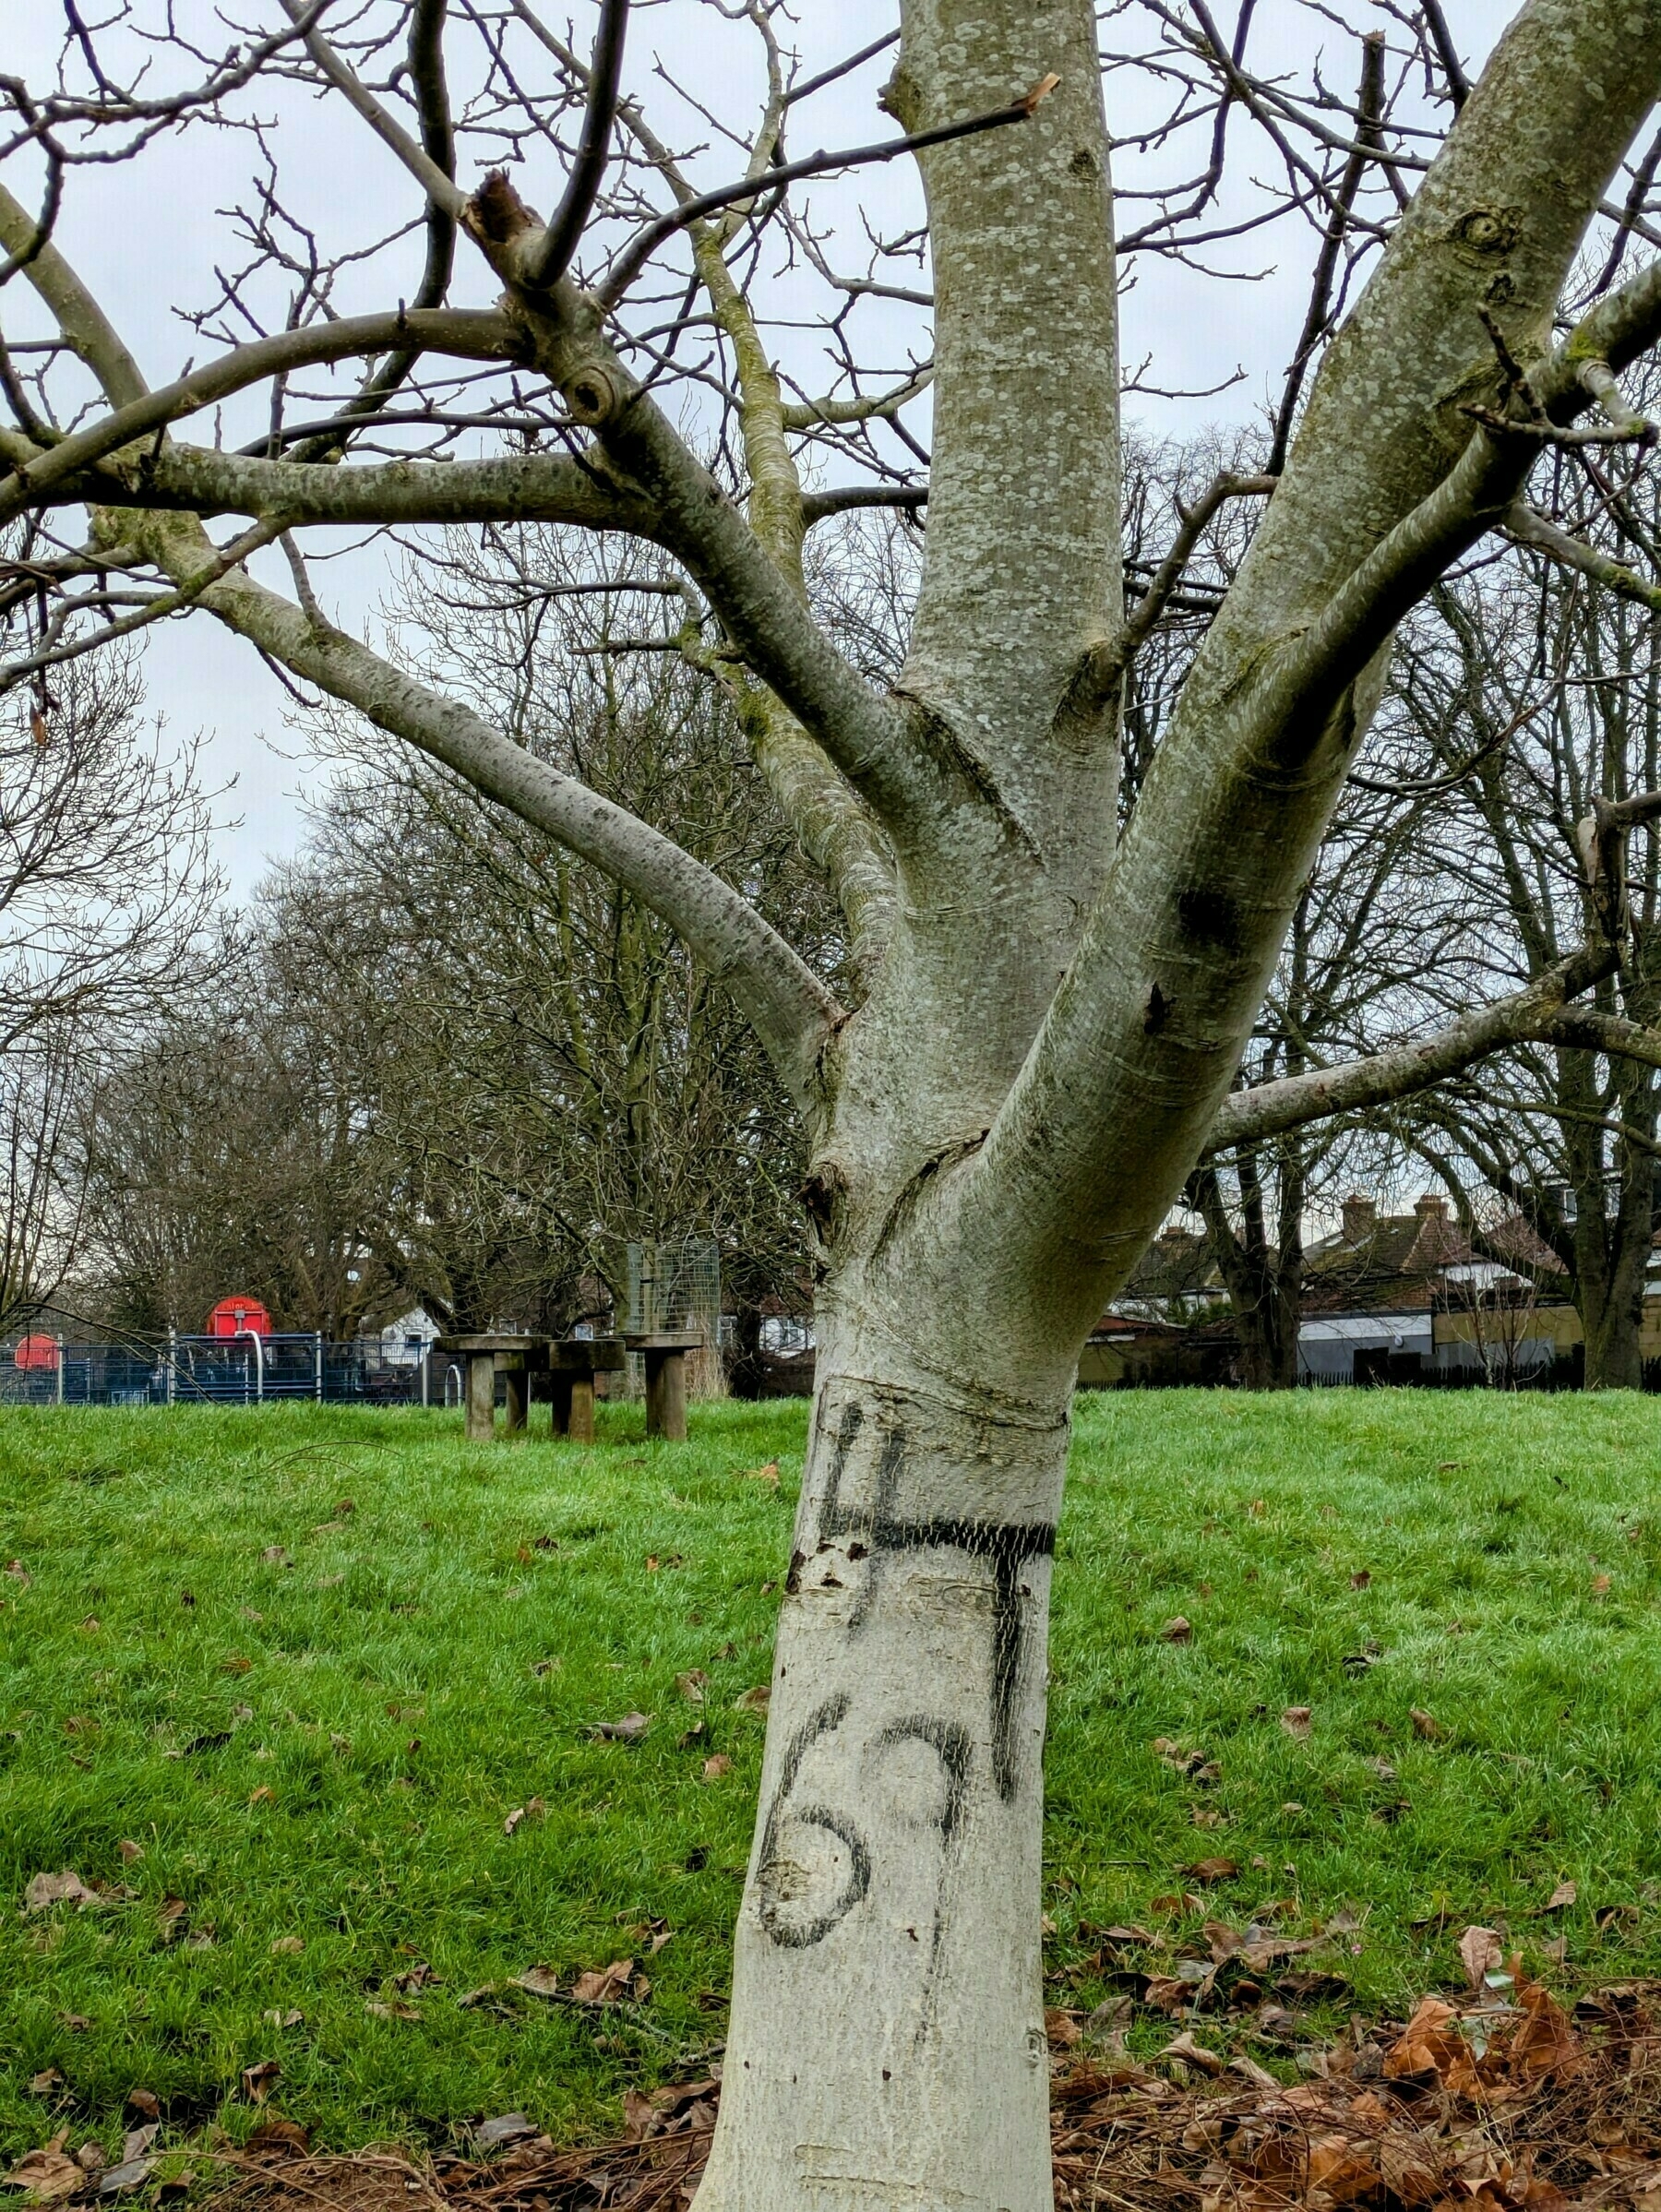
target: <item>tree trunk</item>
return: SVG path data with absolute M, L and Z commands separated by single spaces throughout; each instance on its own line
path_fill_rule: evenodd
M 734 1994 L 718 2132 L 698 2212 L 856 2212 L 879 2205 L 1049 2212 L 1047 2076 L 1039 1931 L 1046 1648 L 1052 1552 L 1068 1438 L 1066 1404 L 1016 1419 L 962 1411 L 933 1375 L 871 1381 L 847 1344 L 825 1343 L 778 1638 L 758 1826 L 735 1939 Z
M 1583 1286 L 1582 1322 L 1585 1351 L 1584 1387 L 1588 1389 L 1642 1389 L 1643 1367 L 1640 1341 L 1642 1316 L 1642 1286 L 1636 1297 L 1607 1292 L 1602 1285 Z
M 1215 1168 L 1206 1166 L 1190 1179 L 1190 1196 L 1205 1218 L 1240 1336 L 1242 1381 L 1252 1391 L 1291 1390 L 1297 1385 L 1303 1260 L 1299 1222 L 1304 1181 L 1283 1152 L 1280 1167 L 1283 1187 L 1279 1246 L 1271 1247 L 1265 1231 L 1261 1181 L 1251 1156 L 1243 1154 L 1239 1162 L 1244 1234 L 1234 1229 Z
M 1614 1221 L 1598 1223 L 1596 1238 L 1576 1237 L 1581 1254 L 1576 1293 L 1585 1349 L 1584 1385 L 1587 1389 L 1641 1389 L 1643 1383 L 1641 1337 L 1650 1235 L 1646 1220 L 1641 1233 L 1619 1215 Z M 1649 1162 L 1643 1163 L 1647 1177 Z
M 1260 1327 L 1261 1309 L 1236 1309 L 1241 1334 L 1241 1371 L 1246 1388 L 1255 1391 L 1280 1391 L 1295 1389 L 1297 1379 L 1297 1345 L 1295 1332 L 1289 1341 L 1278 1330 Z

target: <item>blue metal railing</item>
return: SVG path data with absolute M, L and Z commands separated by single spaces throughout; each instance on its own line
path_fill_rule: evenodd
M 308 1399 L 320 1403 L 399 1404 L 444 1403 L 446 1362 L 438 1356 L 384 1345 L 378 1338 L 333 1342 L 317 1333 L 285 1333 L 233 1338 L 174 1335 L 165 1339 L 105 1343 L 56 1340 L 54 1360 L 43 1360 L 38 1333 L 30 1340 L 30 1356 L 42 1363 L 18 1367 L 14 1345 L 0 1345 L 0 1404 L 121 1405 L 183 1404 L 251 1405 Z

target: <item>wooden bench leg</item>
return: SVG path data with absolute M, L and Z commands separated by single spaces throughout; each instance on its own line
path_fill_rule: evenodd
M 506 1389 L 505 1432 L 510 1436 L 523 1436 L 527 1431 L 528 1376 L 524 1369 L 508 1367 L 505 1373 Z
M 470 1441 L 490 1440 L 494 1429 L 495 1361 L 491 1353 L 472 1353 L 467 1357 L 466 1435 Z
M 556 1438 L 569 1436 L 573 1404 L 573 1383 L 570 1375 L 556 1372 L 550 1378 L 551 1417 L 551 1434 Z
M 685 1359 L 682 1351 L 646 1351 L 646 1435 L 672 1441 L 687 1441 Z
M 570 1395 L 569 1416 L 567 1432 L 571 1441 L 591 1444 L 594 1443 L 596 1431 L 594 1379 L 592 1373 L 573 1376 L 569 1384 Z

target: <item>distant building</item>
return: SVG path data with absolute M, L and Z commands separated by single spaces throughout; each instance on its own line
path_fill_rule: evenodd
M 389 1366 L 419 1367 L 431 1351 L 434 1341 L 442 1333 L 439 1325 L 422 1308 L 416 1308 L 383 1326 L 377 1333 L 383 1364 Z

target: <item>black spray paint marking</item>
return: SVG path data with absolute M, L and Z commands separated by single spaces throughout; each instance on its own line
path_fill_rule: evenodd
M 968 1731 L 958 1724 L 919 1715 L 892 1723 L 877 1739 L 878 1751 L 909 1740 L 920 1740 L 936 1750 L 945 1775 L 945 1794 L 937 1824 L 941 1838 L 942 1857 L 916 2041 L 920 2042 L 932 2023 L 944 1942 L 949 1886 L 957 1863 L 957 1845 L 962 1830 L 973 1752 Z
M 791 1901 L 778 1894 L 776 1871 L 778 1836 L 802 1763 L 816 1741 L 839 1728 L 848 1710 L 849 1695 L 843 1692 L 822 1704 L 793 1738 L 783 1759 L 779 1784 L 770 1806 L 758 1873 L 760 1919 L 769 1937 L 782 1947 L 806 1949 L 820 1942 L 864 1898 L 869 1887 L 871 1870 L 868 1847 L 850 1818 L 819 1805 L 803 1806 L 789 1816 L 800 1824 L 819 1827 L 838 1837 L 849 1853 L 850 1868 L 842 1890 L 830 1906 L 802 1923 L 783 1918 Z
M 997 1523 L 974 1518 L 908 1520 L 897 1514 L 898 1482 L 906 1445 L 905 1430 L 896 1425 L 886 1431 L 878 1463 L 874 1502 L 867 1508 L 844 1506 L 840 1493 L 847 1455 L 864 1423 L 861 1406 L 846 1406 L 830 1448 L 830 1461 L 816 1540 L 821 1545 L 848 1536 L 865 1540 L 874 1554 L 871 1574 L 849 1620 L 853 1632 L 864 1627 L 876 1596 L 880 1557 L 932 1547 L 956 1548 L 990 1563 L 994 1579 L 994 1615 L 990 1695 L 993 1777 L 1000 1798 L 1008 1802 L 1015 1788 L 1014 1719 L 1024 1648 L 1025 1622 L 1020 1575 L 1030 1560 L 1053 1556 L 1056 1528 L 1049 1523 Z M 798 1587 L 801 1553 L 793 1558 L 790 1588 Z

